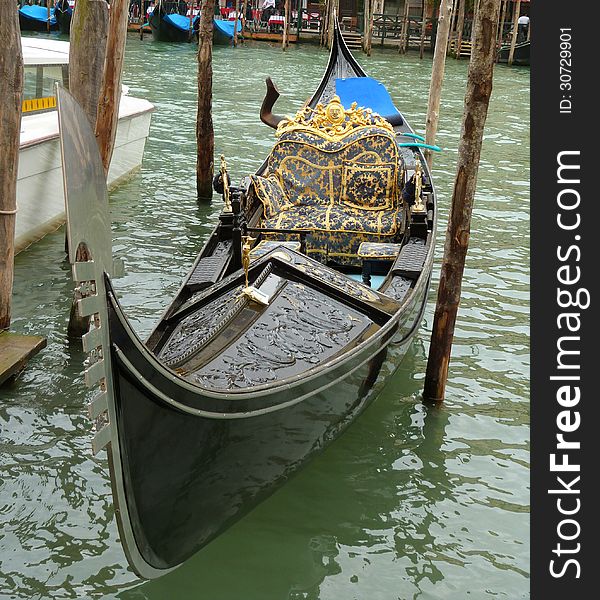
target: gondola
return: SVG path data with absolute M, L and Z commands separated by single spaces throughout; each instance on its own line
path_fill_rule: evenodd
M 227 21 L 220 19 L 213 19 L 213 43 L 217 45 L 231 45 L 233 42 L 235 27 L 236 23 L 237 25 L 238 36 L 242 32 L 241 20 L 233 21 Z
M 70 28 L 73 11 L 72 7 L 70 5 L 68 0 L 58 0 L 55 5 L 54 13 L 60 32 L 65 35 L 70 35 Z
M 48 8 L 36 5 L 25 5 L 19 9 L 19 21 L 21 31 L 46 31 L 49 29 L 53 31 L 58 29 L 58 24 L 54 14 L 53 8 L 50 13 L 50 19 L 48 16 Z M 50 25 L 48 28 L 48 21 Z
M 224 207 L 216 225 L 173 300 L 146 341 L 140 340 L 125 316 L 110 280 L 112 262 L 106 186 L 95 139 L 81 110 L 65 91 L 58 92 L 70 258 L 81 298 L 77 304 L 81 315 L 91 317 L 91 328 L 82 341 L 89 358 L 85 381 L 101 388 L 88 407 L 96 425 L 92 450 L 107 449 L 120 538 L 133 571 L 143 578 L 155 578 L 180 565 L 285 483 L 305 462 L 337 437 L 370 403 L 397 368 L 422 320 L 431 276 L 435 236 L 435 193 L 419 141 L 380 83 L 368 77 L 349 52 L 337 27 L 328 65 L 318 89 L 295 117 L 282 119 L 271 112 L 279 93 L 271 83 L 259 114 L 264 123 L 277 128 L 275 145 L 261 167 L 238 186 L 231 186 L 224 159 L 214 185 L 223 195 Z M 77 249 L 85 246 L 92 260 L 77 263 Z
M 513 58 L 513 64 L 521 66 L 530 66 L 530 41 L 526 41 L 515 45 L 515 48 Z M 510 45 L 503 45 L 498 52 L 498 63 L 507 63 L 510 55 Z
M 188 6 L 184 3 L 159 1 L 148 19 L 154 41 L 171 42 L 189 42 L 191 38 L 192 25 L 189 17 L 184 14 L 177 12 L 178 5 L 185 6 L 186 11 Z

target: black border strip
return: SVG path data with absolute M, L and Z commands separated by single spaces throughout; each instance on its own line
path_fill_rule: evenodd
M 531 132 L 532 136 L 531 209 L 531 370 L 532 458 L 531 596 L 536 600 L 596 597 L 598 522 L 597 500 L 594 496 L 600 453 L 593 440 L 598 437 L 598 394 L 594 375 L 597 371 L 596 325 L 593 312 L 598 300 L 597 234 L 594 225 L 595 206 L 598 202 L 592 183 L 600 168 L 596 163 L 598 128 L 595 87 L 598 74 L 596 41 L 599 35 L 598 2 L 559 2 L 555 0 L 534 0 L 530 6 L 532 39 L 531 60 Z M 560 434 L 565 441 L 581 444 L 580 448 L 557 448 Z M 578 169 L 567 168 L 557 174 L 559 156 L 562 164 L 577 165 Z M 580 470 L 566 470 L 566 462 Z M 588 293 L 592 301 L 586 309 Z M 561 306 L 569 303 L 571 298 L 575 306 Z M 573 353 L 560 355 L 562 349 Z M 582 595 L 589 589 L 593 595 Z

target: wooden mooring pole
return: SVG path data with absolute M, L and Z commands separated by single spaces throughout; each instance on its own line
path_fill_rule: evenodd
M 93 129 L 95 129 L 106 51 L 109 15 L 108 7 L 105 0 L 77 0 L 70 29 L 69 66 L 69 91 L 82 107 Z
M 410 28 L 409 20 L 410 0 L 405 0 L 404 10 L 401 30 L 399 52 L 402 54 L 406 53 L 408 45 L 409 35 L 409 26 Z
M 502 6 L 501 13 L 498 26 L 497 38 L 496 43 L 497 51 L 498 51 L 502 45 L 504 32 L 504 28 L 507 6 L 509 0 L 502 0 Z M 496 61 L 498 63 L 499 53 L 497 52 L 496 57 Z
M 371 55 L 372 41 L 372 34 L 373 12 L 374 8 L 373 4 L 373 0 L 364 0 L 363 30 L 363 52 L 369 56 Z
M 434 146 L 439 120 L 439 113 L 441 98 L 441 93 L 445 68 L 447 42 L 449 37 L 452 8 L 452 0 L 441 0 L 434 53 L 428 103 L 428 109 L 426 123 L 426 143 Z M 432 150 L 425 150 L 425 156 L 430 168 L 432 167 Z
M 235 15 L 234 25 L 233 46 L 237 48 L 238 42 L 238 25 L 240 6 L 240 0 L 235 0 L 235 5 L 234 9 Z
M 14 267 L 14 233 L 17 209 L 16 190 L 20 141 L 21 109 L 24 73 L 19 21 L 14 2 L 1 0 L 0 5 L 0 89 L 0 296 L 0 385 L 17 375 L 22 370 L 29 359 L 47 345 L 44 337 L 16 334 L 6 331 L 10 325 Z
M 420 38 L 419 55 L 420 59 L 423 59 L 424 55 L 425 38 L 426 30 L 427 19 L 427 15 L 429 0 L 423 0 L 422 5 L 422 16 Z
M 450 32 L 447 45 L 446 52 L 449 53 L 450 51 L 452 41 L 455 34 L 456 21 L 457 17 L 458 8 L 458 4 L 461 0 L 453 0 L 452 9 L 452 13 L 450 27 Z
M 513 64 L 515 50 L 518 33 L 518 21 L 520 13 L 521 0 L 517 0 L 513 5 L 513 11 L 512 32 L 511 43 L 509 52 L 508 63 L 509 66 Z
M 455 51 L 455 58 L 460 59 L 462 44 L 462 40 L 464 25 L 465 12 L 465 8 L 466 0 L 460 0 L 460 4 L 458 12 L 456 28 Z
M 285 0 L 284 11 L 284 24 L 282 40 L 282 47 L 283 51 L 287 50 L 289 43 L 289 36 L 291 13 L 291 9 L 290 0 Z M 301 18 L 301 15 L 298 16 Z
M 328 19 L 327 48 L 331 49 L 333 45 L 333 41 L 335 26 L 335 21 L 338 17 L 339 13 L 339 0 L 330 0 L 330 9 Z
M 18 13 L 13 2 L 0 2 L 0 68 L 0 153 L 0 330 L 6 329 L 10 326 L 14 265 L 14 235 L 17 209 L 16 200 L 16 191 L 20 138 L 21 110 L 23 83 L 23 61 Z
M 105 62 L 98 106 L 98 111 L 95 132 L 101 155 L 105 173 L 107 177 L 113 152 L 116 134 L 121 93 L 121 80 L 127 32 L 129 1 L 125 0 L 112 0 L 111 5 L 109 20 Z
M 495 52 L 495 34 L 501 0 L 481 0 L 479 10 L 474 25 L 475 29 L 473 49 L 469 66 L 462 127 L 454 189 L 447 230 L 441 272 L 423 395 L 426 401 L 442 402 L 444 398 L 453 337 L 461 291 L 462 280 L 470 233 L 470 224 L 485 124 L 491 95 Z
M 196 172 L 197 188 L 197 197 L 199 201 L 210 201 L 212 197 L 212 184 L 214 169 L 214 133 L 212 117 L 212 51 L 213 17 L 215 0 L 203 0 L 199 27 L 198 62 L 198 104 L 196 129 L 197 151 L 197 168 Z

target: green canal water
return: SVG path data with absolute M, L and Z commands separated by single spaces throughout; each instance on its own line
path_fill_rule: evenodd
M 91 427 L 84 408 L 89 397 L 82 380 L 83 350 L 65 337 L 72 286 L 64 258 L 62 229 L 19 255 L 16 262 L 13 330 L 48 336 L 48 346 L 16 381 L 0 390 L 0 598 L 77 598 L 251 600 L 368 600 L 528 598 L 529 581 L 529 70 L 498 66 L 482 157 L 470 247 L 445 405 L 435 410 L 420 402 L 447 212 L 452 188 L 466 76 L 467 63 L 448 60 L 438 143 L 446 150 L 436 157 L 434 173 L 440 200 L 438 263 L 422 328 L 400 370 L 369 410 L 335 443 L 267 501 L 179 569 L 156 581 L 141 583 L 129 569 L 118 539 L 105 457 L 90 454 Z M 144 337 L 168 302 L 215 221 L 220 203 L 199 207 L 195 200 L 195 54 L 191 45 L 162 45 L 129 37 L 124 78 L 133 95 L 147 98 L 156 105 L 142 170 L 111 195 L 114 253 L 125 260 L 125 274 L 114 283 L 136 330 Z M 225 153 L 235 181 L 257 168 L 273 142 L 273 132 L 258 121 L 265 76 L 272 75 L 283 94 L 277 112 L 292 113 L 316 86 L 328 58 L 324 50 L 306 45 L 285 52 L 265 44 L 238 48 L 214 48 L 214 115 L 217 153 Z M 423 132 L 431 61 L 380 51 L 369 59 L 358 57 L 370 74 L 386 83 L 394 99 L 418 132 Z

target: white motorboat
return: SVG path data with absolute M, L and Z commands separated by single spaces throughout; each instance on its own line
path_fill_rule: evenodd
M 58 122 L 54 87 L 57 80 L 67 86 L 68 74 L 69 42 L 39 38 L 21 37 L 24 62 L 24 93 L 17 188 L 17 211 L 15 237 L 15 252 L 19 252 L 51 231 L 59 227 L 65 221 L 65 210 Z M 149 131 L 153 105 L 146 100 L 129 96 L 125 87 L 121 97 L 115 145 L 108 176 L 109 190 L 141 166 L 145 144 Z

